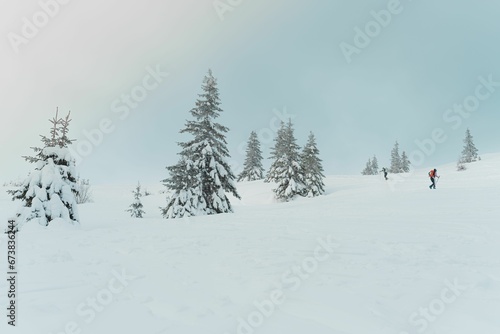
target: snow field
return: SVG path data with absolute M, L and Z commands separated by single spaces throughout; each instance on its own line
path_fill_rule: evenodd
M 19 295 L 18 327 L 12 330 L 4 318 L 0 325 L 0 333 L 53 334 L 66 333 L 229 334 L 240 333 L 285 334 L 322 333 L 335 334 L 472 333 L 497 334 L 500 329 L 498 314 L 500 310 L 500 228 L 498 224 L 500 216 L 500 155 L 482 155 L 482 161 L 468 165 L 468 171 L 455 172 L 455 164 L 437 166 L 440 177 L 436 190 L 428 190 L 427 168 L 417 170 L 401 182 L 386 182 L 382 176 L 329 176 L 326 180 L 326 195 L 315 199 L 300 198 L 290 203 L 277 203 L 273 200 L 272 185 L 257 181 L 237 184 L 242 201 L 232 200 L 236 213 L 172 220 L 162 220 L 159 207 L 166 204 L 166 195 L 159 193 L 162 185 L 146 185 L 154 195 L 141 198 L 146 213 L 144 219 L 133 219 L 125 211 L 133 200 L 131 192 L 135 185 L 93 187 L 95 203 L 80 205 L 81 228 L 56 223 L 49 228 L 27 223 L 18 237 Z M 18 206 L 0 191 L 0 219 L 3 229 Z M 7 280 L 0 280 L 0 308 L 6 309 Z M 6 238 L 0 236 L 0 267 L 6 268 Z

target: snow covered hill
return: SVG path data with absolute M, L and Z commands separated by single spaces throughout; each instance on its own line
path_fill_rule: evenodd
M 132 219 L 125 210 L 132 201 L 133 186 L 93 186 L 95 203 L 80 205 L 81 229 L 56 224 L 48 229 L 28 223 L 19 236 L 18 327 L 12 330 L 3 314 L 0 333 L 53 334 L 65 333 L 170 334 L 305 334 L 401 334 L 405 333 L 500 334 L 500 154 L 482 156 L 482 161 L 467 166 L 468 170 L 458 173 L 454 164 L 437 167 L 441 177 L 436 190 L 428 190 L 427 169 L 421 169 L 400 179 L 391 174 L 388 182 L 381 176 L 331 176 L 326 179 L 327 195 L 313 199 L 302 198 L 289 203 L 275 203 L 270 185 L 260 182 L 239 183 L 241 202 L 233 200 L 237 213 L 177 220 L 162 220 L 159 209 L 166 201 L 160 185 L 148 186 L 154 195 L 143 198 L 145 219 Z M 2 230 L 17 207 L 2 190 L 0 194 L 0 219 Z M 0 282 L 0 307 L 6 315 L 8 282 L 4 278 Z M 1 235 L 0 267 L 6 272 L 6 236 Z

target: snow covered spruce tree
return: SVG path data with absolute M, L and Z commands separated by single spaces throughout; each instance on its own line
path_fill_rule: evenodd
M 208 214 L 206 202 L 202 190 L 199 170 L 195 165 L 193 161 L 187 157 L 183 157 L 187 152 L 180 152 L 181 158 L 177 164 L 172 166 L 166 167 L 170 174 L 169 178 L 163 180 L 164 184 L 172 194 L 169 198 L 167 206 L 162 209 L 162 213 L 165 218 L 178 218 L 204 215 Z
M 222 112 L 217 83 L 210 69 L 203 81 L 202 92 L 196 102 L 195 106 L 190 112 L 194 119 L 186 122 L 185 128 L 179 132 L 192 135 L 192 139 L 186 142 L 178 143 L 182 149 L 179 162 L 175 165 L 167 168 L 171 176 L 164 181 L 166 187 L 172 192 L 167 205 L 162 211 L 164 218 L 180 218 L 186 216 L 208 215 L 233 212 L 231 204 L 225 193 L 231 192 L 236 198 L 240 198 L 235 185 L 235 177 L 227 161 L 229 154 L 225 137 L 228 128 L 214 121 Z
M 316 141 L 314 134 L 311 132 L 308 138 L 308 141 L 303 150 L 300 158 L 301 164 L 302 173 L 304 177 L 305 189 L 304 194 L 309 197 L 314 197 L 322 195 L 324 192 L 324 186 L 325 186 L 323 181 L 325 177 L 323 174 L 322 160 L 319 157 L 319 149 L 317 148 Z
M 365 167 L 361 173 L 363 175 L 373 175 L 373 167 L 371 158 L 369 158 L 367 162 Z
M 361 174 L 364 175 L 377 175 L 379 171 L 378 170 L 379 166 L 378 164 L 378 160 L 374 154 L 373 158 L 368 159 L 368 160 L 365 167 Z
M 72 141 L 68 137 L 70 118 L 70 113 L 64 118 L 59 118 L 57 111 L 56 116 L 49 121 L 52 125 L 49 137 L 42 136 L 43 148 L 32 148 L 36 154 L 32 157 L 24 157 L 26 161 L 35 164 L 35 168 L 24 182 L 20 188 L 8 192 L 13 196 L 13 200 L 19 200 L 23 203 L 16 216 L 16 229 L 18 230 L 27 222 L 33 220 L 44 226 L 48 226 L 50 222 L 56 219 L 60 219 L 75 225 L 79 224 L 79 218 L 76 197 L 79 191 L 79 187 L 77 183 L 75 167 L 75 161 L 68 148 Z
M 403 151 L 401 157 L 401 172 L 407 173 L 410 172 L 410 162 L 407 155 L 405 151 Z
M 371 161 L 371 175 L 377 175 L 379 173 L 379 169 L 378 160 L 375 154 Z
M 469 129 L 466 130 L 466 135 L 464 139 L 464 145 L 462 153 L 461 159 L 460 159 L 462 163 L 469 163 L 477 161 L 479 157 L 478 156 L 478 150 L 475 146 L 472 135 L 471 134 Z
M 238 181 L 244 181 L 242 180 L 251 181 L 260 180 L 264 178 L 263 171 L 264 173 L 264 169 L 262 165 L 262 153 L 260 147 L 260 143 L 258 139 L 256 131 L 252 131 L 249 138 L 246 151 L 246 158 L 244 164 L 244 168 L 238 177 Z
M 274 142 L 275 142 L 274 146 L 271 150 L 271 155 L 269 159 L 274 159 L 268 171 L 264 180 L 265 183 L 273 182 L 277 182 L 278 178 L 278 165 L 283 164 L 283 161 L 279 159 L 285 154 L 286 150 L 286 126 L 284 122 L 281 122 L 280 128 L 277 131 L 276 137 L 274 138 Z
M 275 144 L 271 151 L 271 158 L 273 162 L 268 172 L 266 179 L 267 182 L 273 182 L 277 183 L 277 188 L 273 189 L 275 195 L 278 200 L 288 201 L 292 199 L 297 195 L 305 195 L 306 187 L 304 181 L 304 177 L 300 162 L 300 157 L 299 153 L 300 147 L 297 145 L 291 120 L 286 124 L 282 123 L 275 139 Z
M 143 205 L 141 201 L 141 197 L 143 196 L 141 192 L 141 186 L 139 182 L 138 181 L 138 185 L 136 186 L 135 190 L 132 191 L 134 198 L 134 202 L 130 205 L 128 210 L 125 210 L 131 214 L 131 217 L 138 218 L 142 218 L 145 213 L 143 209 Z
M 400 173 L 402 170 L 402 165 L 401 158 L 399 152 L 399 143 L 396 141 L 395 145 L 391 152 L 391 163 L 390 172 L 396 174 L 396 173 Z

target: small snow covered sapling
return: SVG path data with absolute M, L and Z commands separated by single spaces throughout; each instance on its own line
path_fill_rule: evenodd
M 141 186 L 139 182 L 136 188 L 136 189 L 132 191 L 132 192 L 134 196 L 134 202 L 130 205 L 128 210 L 125 211 L 131 213 L 131 217 L 138 218 L 142 218 L 145 213 L 142 208 L 143 208 L 143 205 L 141 201 L 141 197 L 143 196 L 141 192 Z

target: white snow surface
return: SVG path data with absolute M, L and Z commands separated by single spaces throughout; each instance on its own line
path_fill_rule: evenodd
M 7 280 L 0 280 L 0 333 L 53 334 L 59 333 L 176 334 L 307 334 L 412 334 L 416 333 L 499 334 L 500 327 L 500 154 L 482 155 L 482 161 L 467 165 L 467 171 L 457 172 L 455 163 L 437 167 L 440 178 L 436 190 L 429 190 L 428 169 L 419 169 L 396 184 L 391 173 L 387 182 L 382 176 L 331 176 L 326 179 L 326 195 L 315 198 L 301 198 L 288 203 L 277 203 L 273 198 L 272 185 L 261 181 L 237 183 L 242 201 L 231 199 L 236 213 L 171 220 L 162 219 L 159 207 L 166 205 L 166 194 L 160 194 L 161 185 L 146 185 L 153 195 L 142 198 L 146 214 L 144 219 L 133 219 L 126 211 L 134 184 L 119 186 L 93 186 L 94 203 L 80 205 L 80 228 L 58 221 L 47 228 L 28 222 L 18 236 L 17 327 L 7 326 Z M 3 189 L 0 193 L 0 222 L 3 230 L 19 204 L 11 201 Z M 6 234 L 0 237 L 0 267 L 7 273 Z M 281 303 L 275 307 L 272 296 L 279 295 Z

